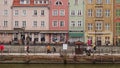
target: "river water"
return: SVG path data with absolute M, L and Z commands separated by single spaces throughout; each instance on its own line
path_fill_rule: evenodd
M 0 68 L 120 68 L 120 64 L 0 64 Z

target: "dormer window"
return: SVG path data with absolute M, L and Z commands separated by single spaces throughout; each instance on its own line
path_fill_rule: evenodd
M 62 5 L 62 2 L 61 1 L 57 1 L 56 4 L 57 5 Z
M 30 0 L 20 0 L 20 4 L 30 4 Z
M 48 4 L 48 1 L 46 0 L 34 0 L 34 4 Z

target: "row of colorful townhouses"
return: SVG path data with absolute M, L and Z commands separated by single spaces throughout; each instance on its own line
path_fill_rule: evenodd
M 81 41 L 86 43 L 89 39 L 90 40 L 98 45 L 116 45 L 120 43 L 120 0 L 0 0 L 0 42 L 4 42 L 6 43 L 14 41 L 24 42 L 28 36 L 31 42 L 42 43 L 53 43 L 57 42 L 62 43 L 69 42 L 71 43 L 77 41 Z

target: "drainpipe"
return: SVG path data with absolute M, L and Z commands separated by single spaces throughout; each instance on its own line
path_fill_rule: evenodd
M 84 12 L 84 8 L 85 8 L 84 4 L 84 0 L 83 1 L 83 32 L 84 34 L 83 38 L 84 36 L 83 40 L 85 43 L 85 24 L 84 17 L 85 17 L 84 14 L 85 16 Z

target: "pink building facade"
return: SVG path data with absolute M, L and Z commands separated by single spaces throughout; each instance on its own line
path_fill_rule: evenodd
M 49 17 L 49 28 L 50 30 L 49 35 L 49 39 L 51 43 L 60 42 L 61 43 L 65 43 L 68 39 L 68 25 L 69 27 L 68 22 L 68 13 L 69 15 L 68 10 L 68 0 L 50 0 L 50 4 Z
M 30 39 L 30 43 L 35 43 L 33 44 L 42 43 L 49 43 L 49 35 L 46 33 L 49 29 L 49 9 L 48 4 L 49 6 L 49 0 L 14 0 L 12 8 L 12 12 L 13 28 L 14 31 L 13 38 L 14 41 L 19 41 L 19 43 L 21 43 L 26 44 L 27 38 L 28 36 Z

